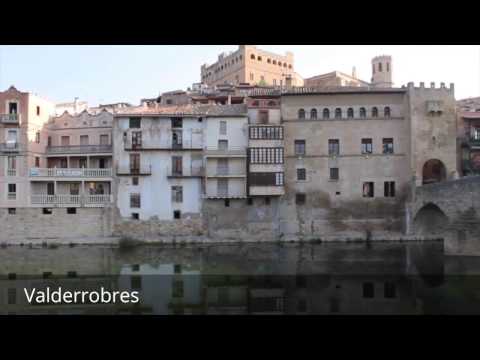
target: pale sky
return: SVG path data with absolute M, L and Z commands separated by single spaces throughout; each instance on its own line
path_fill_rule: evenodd
M 138 104 L 141 98 L 154 97 L 165 91 L 185 89 L 200 80 L 200 65 L 215 62 L 219 53 L 237 50 L 237 45 L 210 45 L 102 46 L 0 46 L 0 90 L 5 90 L 12 84 L 20 90 L 33 92 L 54 102 L 72 101 L 75 97 L 88 101 L 91 107 L 101 103 L 126 102 Z M 423 81 L 428 87 L 433 80 L 438 87 L 442 81 L 448 86 L 451 82 L 455 83 L 455 95 L 457 99 L 480 96 L 480 46 L 438 45 L 405 45 L 385 46 L 379 45 L 256 45 L 262 49 L 282 54 L 289 50 L 294 53 L 295 70 L 304 78 L 336 70 L 351 74 L 354 65 L 360 80 L 371 81 L 371 57 L 384 54 L 391 55 L 394 86 L 400 86 L 412 81 L 417 84 Z

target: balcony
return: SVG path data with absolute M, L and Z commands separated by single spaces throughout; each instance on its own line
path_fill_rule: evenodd
M 19 114 L 0 114 L 0 123 L 7 124 L 19 124 L 20 116 Z
M 236 147 L 231 147 L 227 149 L 209 148 L 207 148 L 205 152 L 206 157 L 245 157 L 247 156 L 247 152 L 246 148 Z
M 206 177 L 213 178 L 231 178 L 238 177 L 242 178 L 246 177 L 246 172 L 235 169 L 223 168 L 219 167 L 221 168 L 211 169 L 207 172 Z
M 19 152 L 20 150 L 19 142 L 13 141 L 12 142 L 0 143 L 0 152 L 6 152 L 4 153 L 13 152 Z
M 117 176 L 148 176 L 152 175 L 151 165 L 142 165 L 138 167 L 121 166 L 117 166 L 116 171 Z
M 84 195 L 77 195 L 63 194 L 55 195 L 35 194 L 31 194 L 31 205 L 52 206 L 59 206 L 86 207 L 102 207 L 108 204 L 113 202 L 113 196 L 110 194 Z
M 285 191 L 284 186 L 280 186 L 272 185 L 269 186 L 265 185 L 250 185 L 249 188 L 249 195 L 252 196 L 277 196 L 284 195 Z
M 167 170 L 167 177 L 170 178 L 178 178 L 199 177 L 203 177 L 205 173 L 204 168 L 202 167 L 192 167 L 190 168 L 184 168 L 180 171 L 175 171 L 175 169 L 169 168 Z
M 215 189 L 207 190 L 206 194 L 204 196 L 205 198 L 216 199 L 239 199 L 246 198 L 246 193 L 244 189 L 240 189 L 230 188 L 228 189 Z
M 101 153 L 112 153 L 112 145 L 66 145 L 64 146 L 47 146 L 46 151 L 47 155 L 58 154 L 78 154 Z
M 112 177 L 112 168 L 30 168 L 29 176 L 32 178 L 43 177 L 72 178 L 99 178 Z

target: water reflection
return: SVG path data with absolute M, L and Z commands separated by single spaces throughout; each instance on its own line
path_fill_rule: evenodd
M 480 314 L 480 259 L 465 257 L 444 257 L 442 242 L 422 243 L 328 244 L 251 244 L 212 246 L 145 246 L 125 250 L 102 246 L 44 248 L 8 247 L 0 250 L 0 313 L 5 314 L 275 314 L 466 314 Z M 29 304 L 23 289 L 56 289 L 60 286 L 70 291 L 107 289 L 113 291 L 139 291 L 139 304 Z

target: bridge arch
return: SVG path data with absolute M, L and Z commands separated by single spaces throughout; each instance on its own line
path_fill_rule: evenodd
M 446 172 L 446 168 L 442 161 L 435 159 L 431 159 L 426 161 L 422 169 L 422 184 L 427 184 L 445 181 L 447 176 Z
M 415 234 L 424 236 L 425 235 L 429 236 L 442 234 L 446 228 L 449 222 L 449 218 L 435 203 L 429 202 L 420 208 L 415 215 L 413 223 L 414 227 Z

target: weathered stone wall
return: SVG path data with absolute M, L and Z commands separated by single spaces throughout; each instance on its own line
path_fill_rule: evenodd
M 0 229 L 1 227 L 0 240 L 1 243 L 33 243 L 52 242 L 67 243 L 71 242 L 90 243 L 102 243 L 102 238 L 111 236 L 111 219 L 110 208 L 77 208 L 77 214 L 67 214 L 67 208 L 52 208 L 52 214 L 43 214 L 42 208 L 16 208 L 16 214 L 9 214 L 7 209 L 0 209 Z

